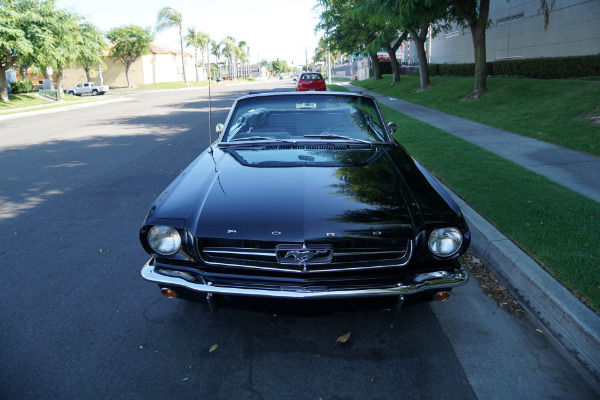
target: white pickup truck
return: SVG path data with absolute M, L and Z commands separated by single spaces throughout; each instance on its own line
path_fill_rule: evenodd
M 97 85 L 93 82 L 84 82 L 86 83 L 81 83 L 74 87 L 66 89 L 66 93 L 72 95 L 80 96 L 83 94 L 102 95 L 109 91 L 109 87 L 105 85 Z

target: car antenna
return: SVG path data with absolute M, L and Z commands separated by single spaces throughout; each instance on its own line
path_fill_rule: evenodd
M 211 79 L 212 81 L 211 73 L 210 58 L 210 54 L 208 51 L 208 65 L 209 79 L 208 90 L 208 94 L 209 122 L 208 126 L 209 132 L 209 148 L 212 153 L 212 136 L 211 132 L 212 128 L 211 113 Z

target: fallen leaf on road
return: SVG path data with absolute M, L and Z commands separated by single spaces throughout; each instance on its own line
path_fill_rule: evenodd
M 218 348 L 218 344 L 214 344 L 209 350 L 209 352 L 213 352 L 214 351 Z
M 347 342 L 351 335 L 351 332 L 349 332 L 345 334 L 338 337 L 336 341 L 336 345 L 338 342 L 343 343 Z

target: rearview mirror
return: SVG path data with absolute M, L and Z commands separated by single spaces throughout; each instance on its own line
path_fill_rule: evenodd
M 223 131 L 224 127 L 224 124 L 220 123 L 216 125 L 216 133 L 219 134 Z

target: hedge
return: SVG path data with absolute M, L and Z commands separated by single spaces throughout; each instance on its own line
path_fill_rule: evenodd
M 565 57 L 500 60 L 487 63 L 487 75 L 508 76 L 533 78 L 542 79 L 556 79 L 600 77 L 600 54 L 598 55 Z M 428 66 L 430 75 L 469 76 L 474 76 L 474 63 L 466 64 L 429 64 Z
M 33 89 L 33 85 L 31 81 L 21 81 L 17 82 L 11 82 L 10 85 L 11 93 L 14 94 L 28 93 L 32 91 Z

